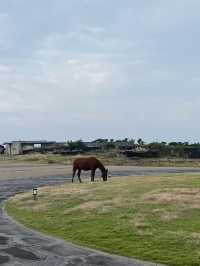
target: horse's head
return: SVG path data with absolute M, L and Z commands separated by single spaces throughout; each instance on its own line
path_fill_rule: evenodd
M 107 181 L 108 171 L 108 169 L 105 169 L 102 173 L 102 175 L 103 181 Z

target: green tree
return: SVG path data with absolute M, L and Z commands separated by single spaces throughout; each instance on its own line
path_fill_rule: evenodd
M 143 142 L 142 138 L 139 138 L 137 141 L 138 145 L 140 145 L 140 146 L 144 145 L 144 140 Z
M 67 143 L 69 147 L 69 148 L 71 151 L 74 150 L 83 150 L 83 151 L 87 150 L 87 148 L 83 141 L 82 140 L 78 140 L 76 141 L 68 141 Z

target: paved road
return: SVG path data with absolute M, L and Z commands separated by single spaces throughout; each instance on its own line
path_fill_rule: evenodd
M 54 176 L 27 178 L 21 178 L 5 180 L 0 180 L 0 265 L 21 266 L 27 266 L 31 265 L 40 266 L 148 266 L 157 265 L 155 264 L 143 262 L 118 256 L 114 256 L 104 253 L 81 247 L 59 240 L 49 237 L 27 229 L 13 221 L 4 213 L 3 208 L 4 201 L 17 193 L 31 189 L 35 186 L 39 187 L 39 186 L 59 184 L 70 180 L 70 175 L 67 177 L 62 175 Z M 167 173 L 198 172 L 200 172 L 200 169 L 186 168 L 188 169 L 178 168 L 166 168 L 122 167 L 111 167 L 112 174 L 113 176 L 130 175 L 141 175 Z

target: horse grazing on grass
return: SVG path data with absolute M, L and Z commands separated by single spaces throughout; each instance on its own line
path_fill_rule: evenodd
M 97 168 L 101 170 L 102 174 L 103 181 L 107 181 L 108 168 L 107 170 L 100 161 L 94 157 L 90 157 L 84 158 L 78 158 L 74 160 L 73 165 L 73 170 L 72 181 L 73 183 L 74 179 L 77 169 L 78 171 L 77 175 L 80 182 L 81 183 L 82 181 L 80 177 L 81 173 L 81 170 L 86 171 L 91 171 L 91 181 L 93 182 L 94 180 L 95 172 Z

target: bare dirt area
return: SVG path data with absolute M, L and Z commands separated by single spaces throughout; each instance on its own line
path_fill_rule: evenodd
M 21 178 L 36 178 L 48 176 L 51 177 L 55 176 L 56 177 L 66 177 L 70 178 L 72 171 L 72 165 L 48 164 L 42 164 L 29 162 L 23 163 L 14 163 L 11 161 L 9 162 L 0 162 L 0 180 L 4 180 Z M 200 167 L 155 167 L 133 166 L 122 166 L 110 165 L 106 167 L 108 167 L 110 176 L 139 175 L 164 174 L 170 174 L 196 172 L 200 172 Z M 85 177 L 90 176 L 90 172 L 84 172 L 81 174 Z M 100 174 L 97 170 L 96 176 L 99 178 Z
M 65 176 L 70 174 L 71 172 L 71 166 L 57 165 L 56 164 L 50 165 L 44 164 L 24 163 L 18 163 L 16 164 L 11 162 L 7 162 L 5 163 L 1 162 L 0 167 L 0 180 L 14 179 L 19 178 L 26 178 L 30 177 L 35 178 L 33 177 L 52 176 L 57 176 L 57 175 L 61 176 Z

